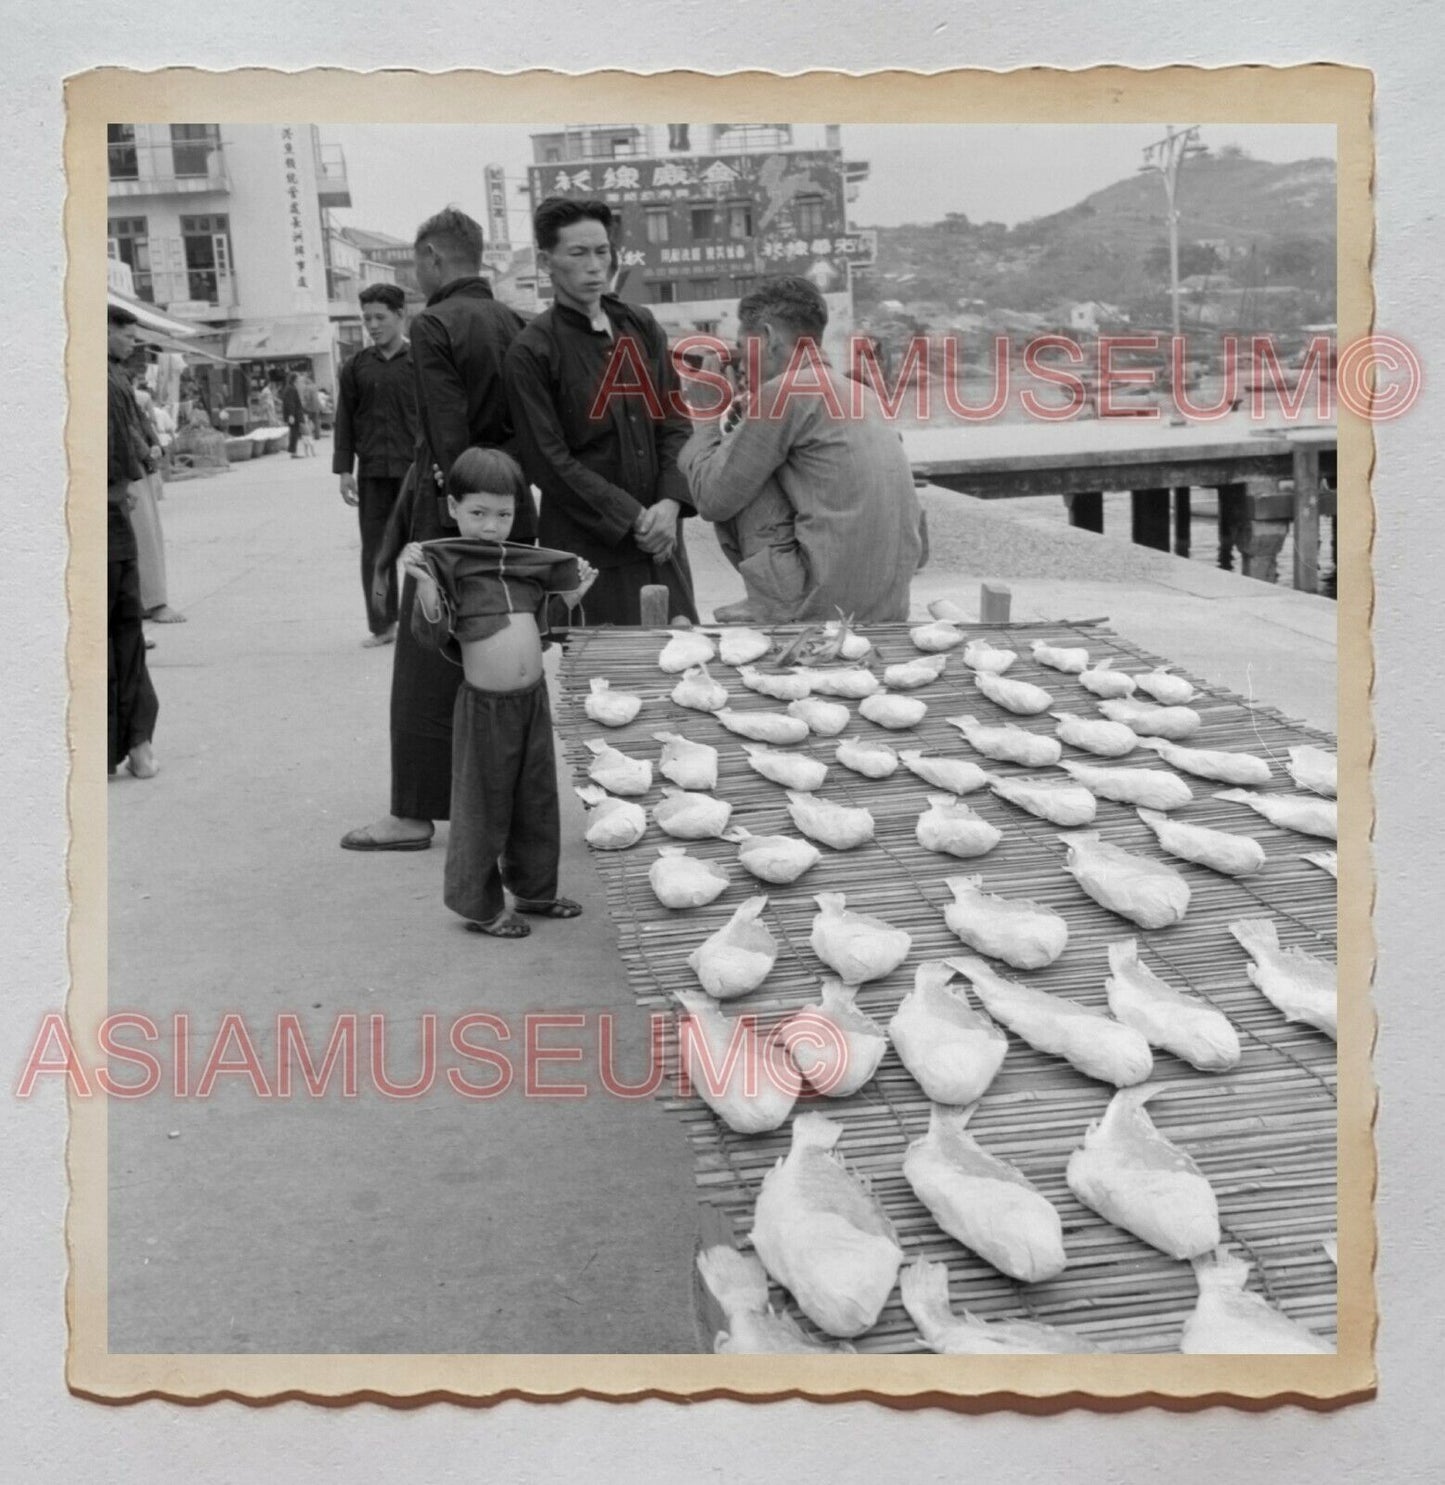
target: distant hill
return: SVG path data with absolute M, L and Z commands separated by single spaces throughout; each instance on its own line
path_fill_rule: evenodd
M 1118 309 L 1133 328 L 1166 328 L 1169 322 L 1167 201 L 1161 178 L 1151 171 L 1120 180 L 1060 212 L 1008 228 L 998 223 L 974 223 L 956 212 L 940 223 L 879 229 L 876 267 L 855 279 L 855 301 L 860 317 L 877 324 L 901 317 L 887 300 L 904 305 L 902 318 L 933 329 L 947 328 L 967 309 L 964 319 L 988 321 L 1000 311 L 1039 317 L 1049 324 L 1067 324 L 1068 304 L 1096 300 Z M 1275 164 L 1230 151 L 1189 159 L 1181 172 L 1178 196 L 1185 326 L 1283 330 L 1334 317 L 1336 229 L 1335 164 L 1326 158 Z

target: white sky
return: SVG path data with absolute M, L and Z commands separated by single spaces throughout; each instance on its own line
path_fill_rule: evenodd
M 1136 171 L 1143 147 L 1162 136 L 1165 125 L 844 125 L 843 142 L 847 158 L 870 161 L 872 174 L 849 209 L 855 227 L 941 220 L 946 211 L 962 211 L 975 221 L 997 220 L 1009 225 L 1060 210 Z M 455 203 L 485 223 L 482 170 L 489 163 L 501 163 L 520 185 L 532 160 L 530 136 L 546 126 L 388 125 L 323 126 L 323 139 L 341 142 L 346 153 L 354 208 L 340 215 L 342 223 L 386 232 L 409 241 L 418 223 L 445 204 Z M 1203 125 L 1200 138 L 1213 149 L 1235 142 L 1259 159 L 1278 161 L 1335 156 L 1334 125 Z M 527 240 L 526 196 L 511 191 L 513 242 Z

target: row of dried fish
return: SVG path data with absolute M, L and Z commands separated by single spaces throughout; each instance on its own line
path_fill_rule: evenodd
M 1066 1181 L 1080 1201 L 1172 1257 L 1192 1260 L 1200 1287 L 1200 1300 L 1184 1329 L 1180 1349 L 1199 1353 L 1305 1353 L 1331 1350 L 1320 1339 L 1244 1288 L 1249 1267 L 1222 1250 L 1217 1201 L 1207 1179 L 1189 1154 L 1160 1134 L 1143 1108 L 1158 1087 L 1116 1093 L 1102 1120 L 1092 1123 L 1067 1163 Z M 905 1256 L 896 1229 L 866 1183 L 849 1171 L 835 1150 L 843 1126 L 819 1114 L 807 1112 L 793 1120 L 791 1148 L 762 1181 L 749 1238 L 763 1270 L 791 1294 L 801 1310 L 825 1335 L 854 1339 L 875 1325 L 899 1277 Z M 934 1110 L 927 1135 L 911 1144 L 903 1160 L 904 1176 L 946 1232 L 1022 1283 L 1052 1278 L 1065 1268 L 1060 1215 L 1020 1170 L 990 1153 L 966 1132 L 970 1111 Z M 947 1354 L 1078 1353 L 1104 1349 L 1075 1332 L 1030 1321 L 985 1321 L 949 1308 L 946 1266 L 919 1258 L 902 1276 L 902 1301 L 929 1349 Z M 741 1255 L 714 1248 L 701 1255 L 699 1267 L 730 1323 L 714 1344 L 718 1350 L 783 1352 L 821 1349 L 768 1304 L 766 1278 Z

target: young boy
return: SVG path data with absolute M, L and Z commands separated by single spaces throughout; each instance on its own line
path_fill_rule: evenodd
M 411 628 L 418 642 L 460 657 L 465 676 L 454 710 L 450 831 L 444 882 L 445 905 L 468 920 L 467 930 L 502 938 L 525 937 L 531 930 L 518 913 L 570 919 L 583 911 L 577 903 L 557 896 L 560 820 L 550 708 L 542 658 L 544 644 L 550 642 L 550 609 L 571 610 L 595 580 L 595 570 L 569 553 L 507 542 L 518 500 L 531 499 L 519 465 L 499 450 L 470 448 L 457 457 L 447 478 L 448 505 L 461 537 L 406 545 L 400 560 L 418 581 Z M 514 909 L 507 909 L 503 886 L 513 893 Z

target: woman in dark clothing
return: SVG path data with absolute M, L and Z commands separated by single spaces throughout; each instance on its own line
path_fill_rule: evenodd
M 282 414 L 289 431 L 288 449 L 292 458 L 301 458 L 298 447 L 302 432 L 302 425 L 305 414 L 298 382 L 297 372 L 290 372 L 287 376 L 282 399 Z

